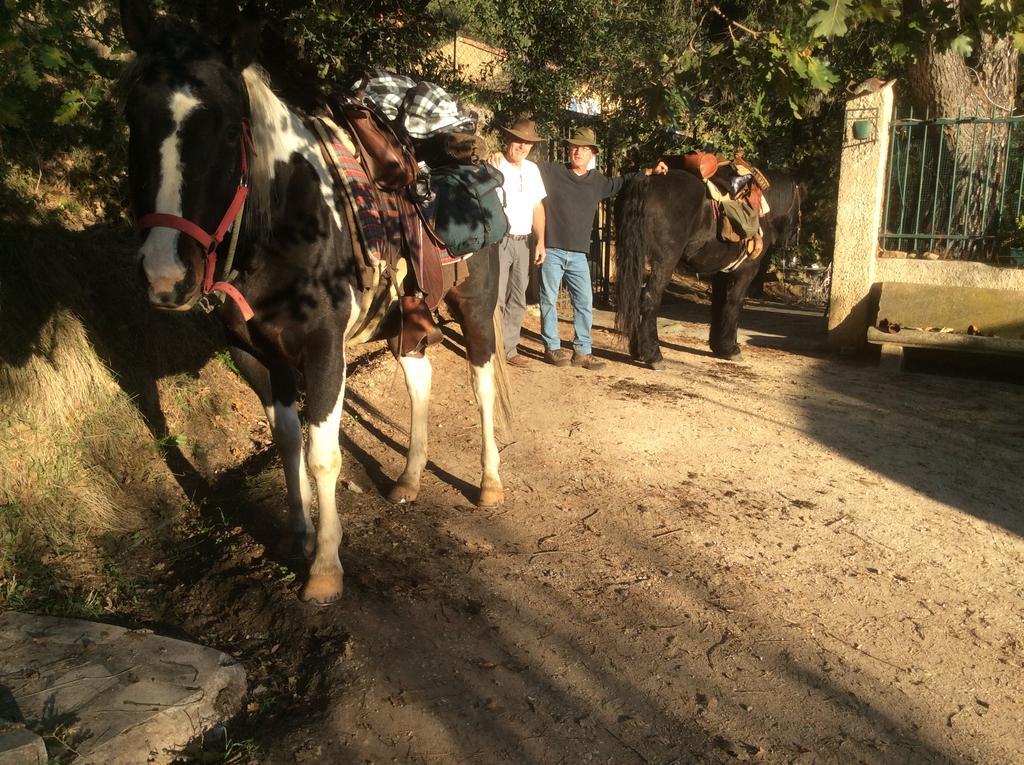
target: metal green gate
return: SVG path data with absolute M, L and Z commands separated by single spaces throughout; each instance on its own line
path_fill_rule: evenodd
M 911 108 L 905 117 L 893 119 L 880 244 L 881 249 L 915 254 L 933 253 L 932 257 L 987 261 L 1024 266 L 1024 231 L 1021 218 L 1024 193 L 1024 116 L 991 114 L 942 118 L 915 118 Z

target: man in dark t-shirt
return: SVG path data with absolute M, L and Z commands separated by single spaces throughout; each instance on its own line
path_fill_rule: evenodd
M 593 356 L 591 339 L 593 296 L 587 254 L 589 250 L 594 216 L 599 202 L 616 194 L 631 176 L 607 177 L 597 171 L 588 168 L 599 150 L 594 131 L 589 128 L 580 128 L 567 140 L 570 161 L 566 164 L 538 163 L 547 195 L 543 202 L 546 220 L 545 233 L 546 256 L 540 268 L 541 281 L 539 301 L 541 313 L 541 333 L 545 346 L 544 357 L 547 362 L 560 367 L 570 364 L 592 370 L 601 368 L 606 364 Z M 559 288 L 563 280 L 572 303 L 574 316 L 574 351 L 571 357 L 560 346 L 556 305 Z M 641 171 L 647 175 L 668 172 L 662 161 L 654 168 Z

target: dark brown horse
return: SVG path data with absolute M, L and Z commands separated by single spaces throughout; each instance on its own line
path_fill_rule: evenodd
M 670 171 L 667 175 L 639 176 L 631 180 L 619 197 L 616 207 L 617 238 L 616 243 L 617 286 L 616 291 L 617 328 L 628 338 L 631 357 L 656 369 L 664 363 L 657 336 L 657 314 L 665 290 L 676 268 L 695 274 L 711 276 L 712 292 L 710 343 L 712 352 L 721 358 L 734 359 L 740 357 L 737 334 L 740 313 L 749 285 L 772 247 L 786 245 L 799 221 L 801 187 L 789 174 L 779 171 L 766 173 L 771 186 L 765 194 L 771 211 L 763 221 L 764 251 L 758 259 L 738 262 L 742 254 L 742 244 L 718 241 L 715 213 L 703 181 L 687 171 Z

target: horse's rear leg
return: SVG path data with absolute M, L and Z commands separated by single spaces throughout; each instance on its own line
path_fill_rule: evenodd
M 647 364 L 653 369 L 661 369 L 665 363 L 660 348 L 657 326 L 658 311 L 665 291 L 679 257 L 659 248 L 653 250 L 651 270 L 641 295 L 641 319 L 635 335 L 630 340 L 630 351 L 633 358 Z
M 427 458 L 429 401 L 432 382 L 432 366 L 426 355 L 421 358 L 404 356 L 399 359 L 405 376 L 411 407 L 410 442 L 405 469 L 388 495 L 391 501 L 403 503 L 414 501 L 418 495 L 421 477 Z
M 479 410 L 481 425 L 481 453 L 482 473 L 480 493 L 477 505 L 481 507 L 495 507 L 504 501 L 504 493 L 499 474 L 499 465 L 500 459 L 495 436 L 494 406 L 496 398 L 495 365 L 500 362 L 496 355 L 482 366 L 471 364 L 473 388 Z
M 496 247 L 476 254 L 470 262 L 470 277 L 446 295 L 446 302 L 462 328 L 465 341 L 467 359 L 470 365 L 474 394 L 478 407 L 481 425 L 481 455 L 482 473 L 478 507 L 494 507 L 504 501 L 504 493 L 499 474 L 499 456 L 495 436 L 495 420 L 494 411 L 496 400 L 500 394 L 504 411 L 509 412 L 507 382 L 504 376 L 504 344 L 502 339 L 500 314 L 496 312 L 497 254 Z

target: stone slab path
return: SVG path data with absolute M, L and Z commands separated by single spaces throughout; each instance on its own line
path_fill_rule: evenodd
M 88 621 L 39 616 L 7 611 L 0 614 L 0 719 L 7 727 L 0 727 L 0 765 L 33 762 L 27 731 L 53 738 L 80 755 L 77 762 L 110 765 L 168 762 L 188 744 L 216 724 L 236 714 L 247 687 L 243 666 L 222 652 L 179 640 L 158 636 L 147 630 L 134 630 Z

